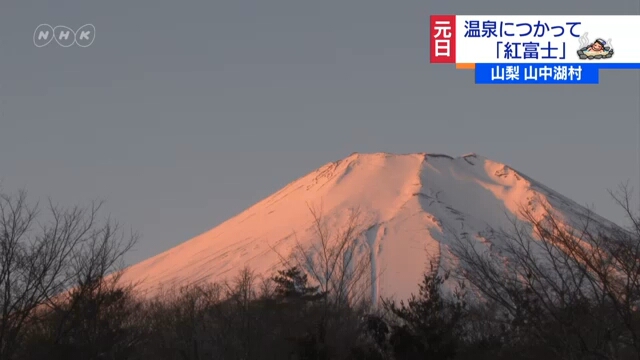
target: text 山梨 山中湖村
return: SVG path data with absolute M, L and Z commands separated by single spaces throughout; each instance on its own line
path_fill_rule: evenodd
M 552 66 L 546 65 L 540 65 L 536 66 L 530 65 L 496 65 L 491 71 L 491 81 L 529 81 L 538 82 L 542 81 L 567 82 L 580 82 L 582 79 L 582 67 L 570 65 L 556 65 Z

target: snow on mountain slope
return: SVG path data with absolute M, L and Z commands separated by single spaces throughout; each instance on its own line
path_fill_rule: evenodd
M 543 201 L 569 219 L 586 209 L 505 165 L 473 154 L 456 158 L 434 154 L 416 154 L 396 155 L 383 153 L 369 154 L 353 154 L 345 159 L 328 164 L 290 184 L 236 216 L 209 231 L 165 252 L 126 269 L 122 280 L 136 282 L 140 291 L 153 294 L 160 288 L 171 288 L 202 281 L 217 281 L 234 277 L 243 267 L 248 266 L 258 274 L 269 276 L 282 265 L 278 254 L 289 255 L 297 241 L 305 247 L 316 241 L 309 205 L 322 211 L 322 216 L 332 229 L 344 228 L 352 208 L 360 209 L 363 231 L 358 238 L 360 255 L 371 258 L 371 294 L 374 300 L 381 296 L 403 298 L 416 291 L 422 275 L 433 260 L 440 268 L 455 267 L 455 260 L 447 250 L 453 240 L 450 231 L 457 232 L 457 236 L 470 236 L 482 243 L 481 233 L 489 226 L 493 228 L 509 227 L 509 216 L 518 215 L 520 206 L 525 205 L 536 211 L 542 211 L 537 201 Z

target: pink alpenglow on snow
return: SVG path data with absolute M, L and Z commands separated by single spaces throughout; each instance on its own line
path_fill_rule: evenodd
M 473 154 L 455 158 L 444 155 L 419 153 L 398 155 L 385 153 L 365 154 L 355 153 L 345 159 L 330 163 L 299 179 L 216 227 L 165 252 L 125 269 L 122 280 L 137 283 L 140 291 L 149 295 L 168 289 L 195 283 L 220 281 L 234 278 L 246 265 L 257 274 L 268 277 L 281 267 L 281 256 L 288 257 L 298 244 L 311 247 L 317 239 L 309 206 L 318 210 L 330 229 L 339 230 L 347 225 L 352 209 L 360 209 L 360 231 L 356 237 L 358 255 L 370 258 L 370 293 L 374 302 L 381 297 L 406 298 L 417 291 L 417 286 L 430 263 L 437 264 L 439 271 L 455 268 L 456 262 L 449 249 L 455 236 L 471 236 L 481 246 L 488 246 L 480 234 L 489 227 L 496 229 L 511 227 L 510 218 L 517 217 L 522 206 L 543 210 L 537 205 L 540 200 L 566 218 L 586 213 L 586 209 L 537 182 L 505 165 Z

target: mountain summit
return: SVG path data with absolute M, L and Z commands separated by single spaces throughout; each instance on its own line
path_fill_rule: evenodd
M 366 256 L 370 263 L 371 295 L 374 300 L 383 297 L 405 298 L 415 291 L 430 263 L 442 269 L 456 267 L 455 259 L 448 250 L 455 236 L 469 236 L 480 243 L 484 242 L 482 234 L 489 228 L 497 229 L 512 226 L 509 220 L 519 215 L 522 206 L 542 215 L 543 203 L 567 219 L 588 212 L 583 207 L 504 164 L 473 154 L 454 158 L 446 155 L 421 153 L 397 155 L 384 153 L 364 154 L 355 153 L 344 159 L 327 164 L 290 184 L 215 228 L 160 254 L 126 269 L 121 280 L 138 283 L 141 291 L 152 294 L 162 288 L 167 289 L 205 281 L 219 281 L 232 278 L 246 265 L 260 275 L 271 276 L 281 265 L 281 259 L 290 255 L 298 245 L 310 248 L 318 239 L 309 207 L 318 210 L 328 229 L 338 231 L 348 224 L 352 209 L 359 209 L 360 231 L 356 236 L 358 256 Z

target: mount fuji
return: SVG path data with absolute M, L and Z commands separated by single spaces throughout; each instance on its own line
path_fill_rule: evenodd
M 201 282 L 214 282 L 235 277 L 246 266 L 257 274 L 268 277 L 282 267 L 282 259 L 295 251 L 297 245 L 310 248 L 317 240 L 313 217 L 308 208 L 320 209 L 322 219 L 331 230 L 347 226 L 352 209 L 359 209 L 361 230 L 355 236 L 357 256 L 367 257 L 370 265 L 370 292 L 374 302 L 381 297 L 406 298 L 417 291 L 417 285 L 430 265 L 435 263 L 439 269 L 452 269 L 459 265 L 450 250 L 455 236 L 468 236 L 480 244 L 485 243 L 481 233 L 489 228 L 497 229 L 512 226 L 511 219 L 519 217 L 522 206 L 543 217 L 543 208 L 551 208 L 567 221 L 588 213 L 587 209 L 506 165 L 474 154 L 454 158 L 446 155 L 421 153 L 399 155 L 384 153 L 365 154 L 355 153 L 346 158 L 327 164 L 289 184 L 280 190 L 218 226 L 165 252 L 125 269 L 121 281 L 136 283 L 138 290 L 146 294 L 155 294 L 162 289 L 174 288 Z M 596 216 L 598 222 L 612 224 L 606 220 Z

